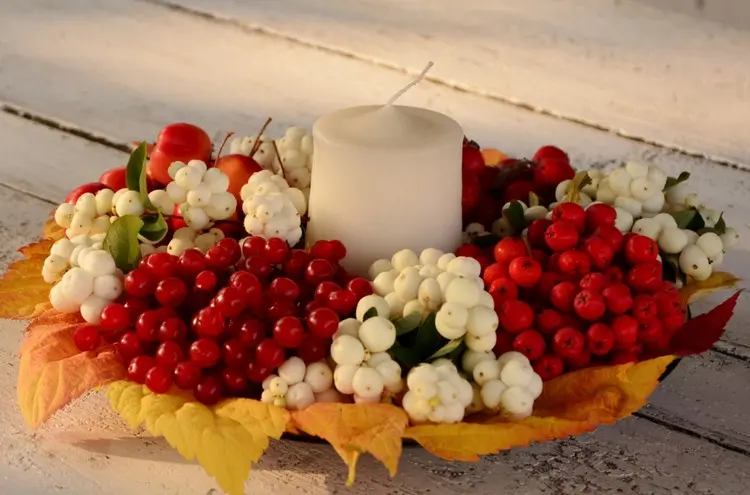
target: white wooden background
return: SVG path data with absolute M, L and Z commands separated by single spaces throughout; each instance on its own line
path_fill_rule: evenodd
M 750 174 L 750 33 L 742 22 L 720 24 L 672 10 L 654 10 L 662 0 L 536 0 L 532 3 L 507 0 L 148 0 L 2 0 L 0 8 L 0 267 L 14 259 L 14 250 L 35 237 L 47 213 L 75 185 L 96 179 L 101 171 L 124 163 L 123 144 L 136 139 L 152 139 L 161 127 L 173 121 L 190 121 L 208 129 L 254 133 L 268 116 L 274 117 L 274 133 L 291 124 L 310 125 L 319 115 L 344 106 L 383 102 L 429 60 L 437 62 L 431 80 L 405 95 L 404 102 L 445 112 L 458 120 L 476 141 L 514 154 L 529 155 L 541 144 L 556 144 L 569 150 L 577 166 L 610 166 L 632 156 L 654 160 L 674 174 L 687 168 L 698 191 L 744 234 L 743 246 L 729 257 L 725 268 L 749 276 Z M 393 480 L 371 458 L 363 459 L 353 493 L 588 493 L 746 493 L 750 469 L 749 383 L 750 313 L 744 298 L 724 340 L 703 357 L 686 360 L 635 417 L 579 438 L 502 453 L 475 464 L 448 464 L 415 449 L 405 450 L 398 477 Z M 0 330 L 0 494 L 200 494 L 219 493 L 198 466 L 182 462 L 162 441 L 132 435 L 110 411 L 96 393 L 56 416 L 46 428 L 32 433 L 23 423 L 15 405 L 16 355 L 23 325 L 3 322 Z M 246 491 L 253 494 L 333 493 L 343 491 L 345 469 L 330 448 L 286 443 L 275 444 L 251 476 Z

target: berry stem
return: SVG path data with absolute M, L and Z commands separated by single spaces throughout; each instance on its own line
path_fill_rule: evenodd
M 224 148 L 229 138 L 233 135 L 234 135 L 234 131 L 228 131 L 225 135 L 215 157 L 214 162 L 214 163 L 218 162 L 220 158 Z
M 249 156 L 252 158 L 259 148 L 261 143 L 261 136 L 265 131 L 272 121 L 273 120 L 269 117 L 265 122 L 257 136 L 254 144 Z
M 287 180 L 285 172 L 282 161 L 281 160 L 278 148 L 275 140 L 272 141 L 272 142 L 277 160 L 278 161 L 280 170 L 281 170 L 282 176 L 285 180 Z

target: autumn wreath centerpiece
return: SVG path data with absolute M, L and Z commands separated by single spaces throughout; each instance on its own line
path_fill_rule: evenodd
M 610 171 L 575 171 L 563 150 L 545 145 L 529 160 L 513 159 L 473 143 L 438 139 L 441 148 L 433 158 L 452 173 L 425 181 L 421 192 L 413 181 L 426 170 L 407 168 L 415 153 L 399 136 L 410 122 L 398 115 L 399 133 L 385 132 L 395 176 L 374 174 L 361 180 L 336 182 L 352 169 L 332 166 L 353 153 L 314 148 L 311 134 L 295 126 L 277 141 L 260 134 L 231 141 L 229 154 L 214 153 L 206 132 L 186 123 L 163 128 L 154 146 L 138 145 L 126 165 L 72 191 L 45 226 L 43 239 L 21 249 L 24 258 L 12 264 L 0 282 L 0 317 L 30 320 L 22 346 L 18 385 L 19 406 L 29 424 L 36 429 L 62 407 L 91 389 L 106 387 L 111 406 L 132 426 L 163 437 L 187 459 L 196 459 L 227 493 L 241 494 L 251 465 L 281 435 L 320 437 L 331 444 L 350 467 L 350 482 L 359 455 L 369 451 L 395 475 L 404 438 L 443 458 L 469 461 L 500 450 L 579 434 L 629 415 L 642 406 L 674 358 L 705 351 L 720 337 L 736 303 L 737 294 L 708 313 L 688 319 L 688 302 L 710 290 L 733 285 L 738 279 L 718 270 L 724 256 L 737 242 L 737 233 L 687 190 L 688 173 L 671 179 L 655 165 L 633 161 Z M 364 123 L 371 139 L 376 119 L 394 117 L 380 114 Z M 339 228 L 345 240 L 325 236 Z M 391 194 L 402 186 L 411 195 Z

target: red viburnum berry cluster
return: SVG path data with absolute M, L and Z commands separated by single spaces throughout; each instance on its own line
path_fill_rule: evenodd
M 178 257 L 165 253 L 156 253 L 143 258 L 138 267 L 125 276 L 123 298 L 103 308 L 100 326 L 81 326 L 74 334 L 75 344 L 83 351 L 95 350 L 104 341 L 113 344 L 126 365 L 129 379 L 144 384 L 157 393 L 164 393 L 174 385 L 193 392 L 198 401 L 211 405 L 226 396 L 248 397 L 259 394 L 261 383 L 289 357 L 295 355 L 309 363 L 326 359 L 340 320 L 352 316 L 360 299 L 373 291 L 368 280 L 351 276 L 338 264 L 347 252 L 340 241 L 319 241 L 308 251 L 290 248 L 283 239 L 250 237 L 240 242 L 226 237 L 205 254 L 193 248 Z
M 612 207 L 602 204 L 593 205 L 586 210 L 574 203 L 563 203 L 553 210 L 552 218 L 536 220 L 529 226 L 526 241 L 520 238 L 505 238 L 496 244 L 493 251 L 495 262 L 483 269 L 483 278 L 493 298 L 500 323 L 496 353 L 515 350 L 526 355 L 543 378 L 550 379 L 566 371 L 598 364 L 619 364 L 636 361 L 645 357 L 668 353 L 670 337 L 685 323 L 686 313 L 675 286 L 663 280 L 657 245 L 651 238 L 631 233 L 623 235 L 614 225 L 616 214 Z

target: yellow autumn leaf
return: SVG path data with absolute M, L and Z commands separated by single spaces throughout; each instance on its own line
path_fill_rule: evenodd
M 249 399 L 230 399 L 211 407 L 204 406 L 185 393 L 174 391 L 169 394 L 154 394 L 142 385 L 122 380 L 109 386 L 108 395 L 111 405 L 134 430 L 143 425 L 153 436 L 161 436 L 187 460 L 197 460 L 207 473 L 216 479 L 221 489 L 232 495 L 244 493 L 244 484 L 249 474 L 252 463 L 257 462 L 268 447 L 270 438 L 279 439 L 285 430 L 291 414 L 286 410 Z
M 611 423 L 640 409 L 658 384 L 659 377 L 674 358 L 667 356 L 639 363 L 587 369 L 567 374 L 546 383 L 543 393 L 535 404 L 534 415 L 519 422 L 506 422 L 499 416 L 481 418 L 481 423 L 470 423 L 414 426 L 407 429 L 404 436 L 418 442 L 427 450 L 445 459 L 451 460 L 476 461 L 481 456 L 536 442 L 548 441 L 592 431 L 598 426 Z
M 483 149 L 482 148 L 481 153 L 484 159 L 486 166 L 496 166 L 500 164 L 504 160 L 508 158 L 508 156 L 499 150 L 491 148 Z
M 354 481 L 354 471 L 359 454 L 368 452 L 385 465 L 391 475 L 395 477 L 402 448 L 402 436 L 408 424 L 408 417 L 403 409 L 389 404 L 369 404 L 365 405 L 330 403 L 317 403 L 301 411 L 294 412 L 292 416 L 295 424 L 305 433 L 325 439 L 335 448 L 350 468 L 348 484 Z
M 65 230 L 61 227 L 55 222 L 54 218 L 49 218 L 45 223 L 43 227 L 42 236 L 43 239 L 50 239 L 54 241 L 61 239 L 65 236 Z
M 41 273 L 43 264 L 54 241 L 47 239 L 27 245 L 19 250 L 24 257 L 10 265 L 0 279 L 0 319 L 31 319 L 39 315 L 49 308 L 48 300 L 51 286 L 44 281 Z
M 97 351 L 89 352 L 80 352 L 73 341 L 73 331 L 84 322 L 79 315 L 63 315 L 51 309 L 32 322 L 27 328 L 26 336 L 22 344 L 17 390 L 18 400 L 22 414 L 31 427 L 37 428 L 55 412 L 88 391 L 124 377 L 126 371 L 110 345 Z
M 732 287 L 741 282 L 741 279 L 730 273 L 724 272 L 713 272 L 709 278 L 703 281 L 690 280 L 680 291 L 681 298 L 684 304 L 690 304 L 704 297 L 717 290 Z

